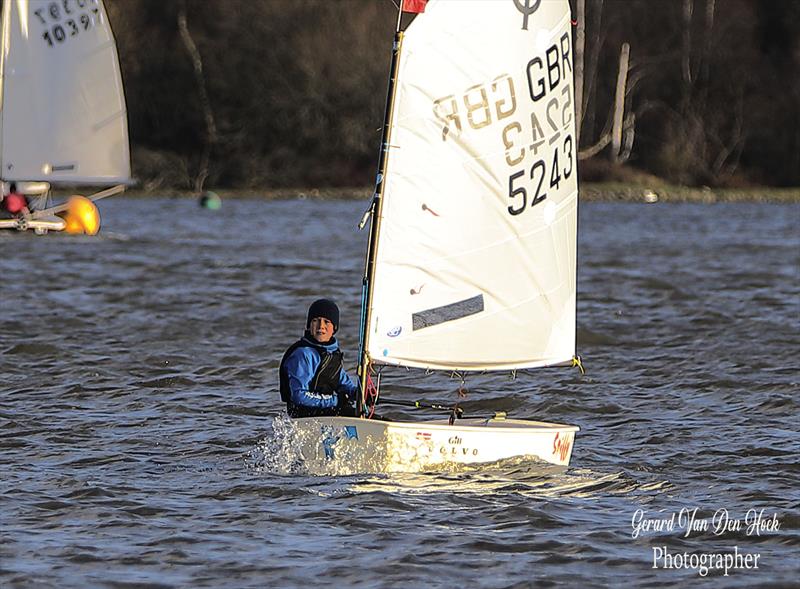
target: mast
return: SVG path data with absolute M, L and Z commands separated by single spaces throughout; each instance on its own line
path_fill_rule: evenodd
M 2 19 L 0 22 L 0 182 L 3 178 L 3 163 L 2 159 L 3 147 L 3 114 L 6 80 L 5 72 L 6 64 L 7 44 L 9 41 L 11 14 L 11 0 L 3 0 L 2 9 Z
M 364 396 L 367 385 L 370 360 L 367 352 L 369 335 L 369 316 L 372 299 L 371 284 L 374 278 L 377 244 L 382 212 L 382 200 L 391 136 L 396 90 L 396 85 L 403 35 L 400 29 L 402 14 L 402 2 L 399 8 L 392 53 L 382 134 L 375 193 L 365 217 L 371 217 L 368 247 L 362 284 L 362 296 L 359 347 L 359 360 L 357 370 L 359 381 L 356 404 L 358 417 L 363 416 Z

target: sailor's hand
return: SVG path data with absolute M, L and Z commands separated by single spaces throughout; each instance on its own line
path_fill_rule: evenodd
M 340 407 L 351 407 L 351 402 L 349 399 L 346 391 L 338 391 L 337 393 L 338 401 L 337 405 Z

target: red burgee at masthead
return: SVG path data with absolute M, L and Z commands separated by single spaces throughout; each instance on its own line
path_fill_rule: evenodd
M 428 0 L 402 0 L 402 11 L 412 13 L 423 13 Z

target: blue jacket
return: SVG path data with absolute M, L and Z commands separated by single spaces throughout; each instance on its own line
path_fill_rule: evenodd
M 321 355 L 318 349 L 324 350 L 331 354 L 339 349 L 338 342 L 334 336 L 327 345 L 321 344 L 307 335 L 301 340 L 304 345 L 297 348 L 285 359 L 284 366 L 288 380 L 291 402 L 296 405 L 321 409 L 331 409 L 336 407 L 338 403 L 337 393 L 325 394 L 310 390 L 311 382 L 316 373 L 321 361 Z M 355 400 L 357 386 L 351 379 L 343 367 L 339 372 L 339 380 L 337 392 L 344 392 L 351 401 Z

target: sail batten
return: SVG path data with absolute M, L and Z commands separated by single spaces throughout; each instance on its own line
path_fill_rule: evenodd
M 104 185 L 130 182 L 130 162 L 127 115 L 116 46 L 102 0 L 64 4 L 39 0 L 3 0 L 3 18 L 2 91 L 0 95 L 0 128 L 2 135 L 0 146 L 0 177 L 7 181 L 43 181 L 51 183 Z
M 522 9 L 517 2 L 431 0 L 404 33 L 394 99 L 390 146 L 383 179 L 380 230 L 376 242 L 368 322 L 367 354 L 375 363 L 443 370 L 515 370 L 570 362 L 575 352 L 577 188 L 577 148 L 575 131 L 569 8 L 567 0 L 548 1 Z

